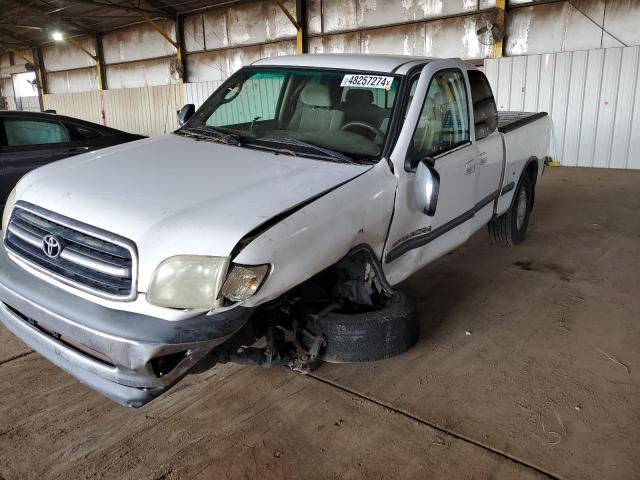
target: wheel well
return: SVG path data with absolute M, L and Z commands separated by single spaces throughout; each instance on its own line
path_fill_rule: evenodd
M 538 171 L 538 161 L 537 157 L 531 157 L 526 164 L 520 179 L 518 183 L 518 187 L 527 174 L 530 178 L 532 189 L 531 195 L 532 207 L 535 200 L 535 187 L 537 179 Z M 515 194 L 513 200 L 515 202 Z
M 528 162 L 525 168 L 525 174 L 529 174 L 532 186 L 535 186 L 537 180 L 538 168 L 538 159 L 535 157 L 531 157 Z

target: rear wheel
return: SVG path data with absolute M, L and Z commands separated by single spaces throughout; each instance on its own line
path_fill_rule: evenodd
M 510 246 L 517 245 L 523 241 L 526 237 L 533 200 L 533 187 L 529 175 L 525 174 L 516 192 L 511 206 L 507 212 L 500 216 L 491 220 L 488 226 L 489 234 L 492 241 L 496 244 L 502 246 Z
M 312 320 L 307 324 L 307 328 L 317 335 L 322 334 L 326 339 L 326 346 L 320 355 L 320 359 L 329 362 L 367 362 L 392 357 L 405 351 L 415 344 L 418 338 L 418 321 L 413 300 L 405 293 L 397 291 L 385 302 L 383 307 L 373 311 L 362 313 L 346 313 L 332 312 Z

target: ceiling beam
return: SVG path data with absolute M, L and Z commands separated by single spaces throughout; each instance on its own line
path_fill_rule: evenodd
M 19 6 L 12 12 L 21 12 L 8 17 L 11 18 L 20 18 L 20 16 L 27 13 L 30 11 L 43 14 L 47 14 L 50 12 L 50 8 L 43 7 L 34 3 L 33 1 L 19 0 L 8 0 Z M 57 26 L 62 29 L 68 29 L 80 33 L 91 35 L 95 35 L 95 30 L 90 29 L 72 20 L 60 19 L 56 19 Z M 47 25 L 53 29 L 54 25 Z M 44 27 L 43 30 L 47 30 Z
M 155 8 L 162 11 L 172 18 L 175 19 L 177 18 L 178 12 L 175 8 L 159 4 L 157 1 L 153 0 L 146 0 L 147 2 Z
M 49 20 L 52 19 L 71 20 L 75 18 L 93 19 L 94 18 L 105 18 L 114 19 L 127 18 L 138 19 L 140 15 L 137 15 L 132 12 L 128 14 L 100 15 L 88 15 L 90 14 L 76 15 L 68 14 L 62 15 L 48 14 L 26 15 L 21 15 L 21 18 L 32 19 L 45 19 Z
M 28 45 L 34 43 L 32 36 L 26 36 L 11 28 L 8 28 L 0 24 L 0 34 L 6 38 L 10 38 L 17 41 L 22 44 Z
M 6 23 L 2 22 L 4 23 L 0 23 L 0 26 L 9 28 L 14 29 L 22 29 L 29 30 L 42 31 L 44 28 L 40 26 L 34 25 L 17 24 L 13 23 Z
M 112 10 L 128 11 L 129 12 L 151 16 L 167 18 L 173 19 L 173 17 L 166 12 L 162 11 L 145 9 L 137 7 L 126 5 L 118 4 L 114 4 L 107 2 L 102 2 L 94 0 L 75 0 L 76 3 L 81 4 L 99 7 Z

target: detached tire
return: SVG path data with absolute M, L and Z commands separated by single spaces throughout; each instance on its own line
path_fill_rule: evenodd
M 526 238 L 533 200 L 533 188 L 529 175 L 525 174 L 518 187 L 509 210 L 502 215 L 490 221 L 488 225 L 489 236 L 494 243 L 501 246 L 511 246 L 518 245 Z
M 391 357 L 399 354 L 407 350 L 417 342 L 419 328 L 414 302 L 408 295 L 402 292 L 395 292 L 382 309 L 370 312 L 357 314 L 331 313 L 310 323 L 307 327 L 316 334 L 325 334 L 327 341 L 326 346 L 320 356 L 321 360 L 329 362 L 368 362 Z

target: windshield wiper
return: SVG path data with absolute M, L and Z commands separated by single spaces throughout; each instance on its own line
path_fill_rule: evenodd
M 319 152 L 325 156 L 344 163 L 356 163 L 352 158 L 337 151 L 321 147 L 317 145 L 293 138 L 271 137 L 261 137 L 256 140 L 289 145 L 294 145 L 312 149 Z
M 209 139 L 230 145 L 239 146 L 243 145 L 238 135 L 236 135 L 222 131 L 222 130 L 207 126 L 205 127 L 191 127 L 179 130 L 181 132 Z

